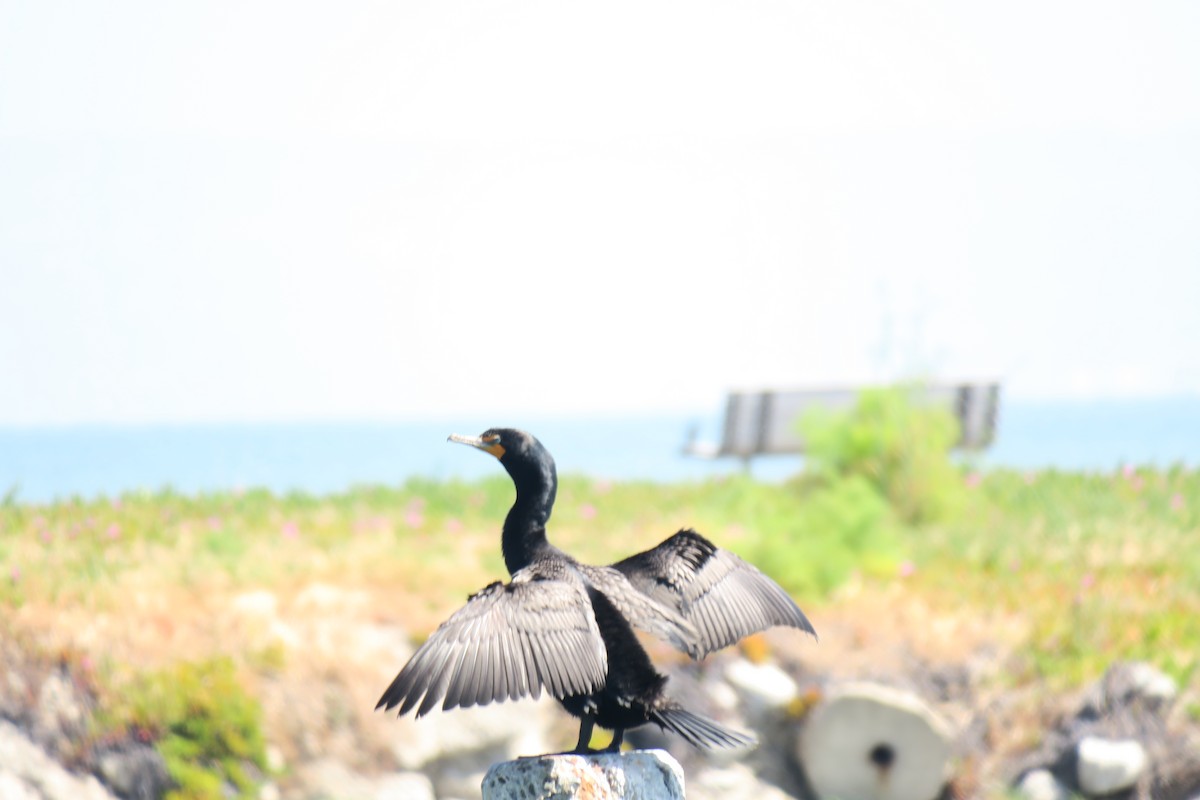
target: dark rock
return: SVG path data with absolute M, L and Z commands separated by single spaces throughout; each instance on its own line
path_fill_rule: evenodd
M 1118 662 L 1109 667 L 1102 679 L 1088 692 L 1076 717 L 1082 720 L 1098 720 L 1118 714 L 1141 717 L 1163 718 L 1169 710 L 1177 694 L 1177 686 L 1172 678 L 1146 662 Z
M 1187 731 L 1173 728 L 1168 722 L 1168 714 L 1177 690 L 1172 679 L 1144 662 L 1119 662 L 1112 665 L 1101 679 L 1085 693 L 1076 711 L 1065 716 L 1048 731 L 1041 746 L 1018 762 L 1019 774 L 1040 768 L 1050 770 L 1058 781 L 1074 791 L 1098 790 L 1108 784 L 1093 779 L 1102 772 L 1094 759 L 1081 757 L 1080 747 L 1085 741 L 1084 756 L 1098 742 L 1122 742 L 1131 754 L 1139 747 L 1146 759 L 1131 786 L 1120 780 L 1107 789 L 1114 800 L 1191 800 L 1200 788 L 1200 747 Z
M 130 742 L 95 755 L 95 772 L 108 787 L 123 800 L 156 800 L 164 795 L 173 785 L 163 757 L 151 746 Z

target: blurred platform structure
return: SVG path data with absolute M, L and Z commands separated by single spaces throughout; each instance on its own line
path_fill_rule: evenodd
M 853 406 L 860 392 L 869 387 L 852 388 L 779 390 L 732 393 L 728 396 L 720 443 L 699 442 L 694 429 L 684 447 L 685 455 L 707 458 L 737 457 L 747 464 L 756 455 L 803 455 L 806 449 L 799 423 L 806 411 L 819 407 L 836 411 L 848 409 Z M 984 450 L 994 439 L 998 414 L 1000 386 L 998 382 L 922 383 L 912 389 L 917 402 L 947 409 L 958 419 L 960 435 L 954 449 L 972 451 Z

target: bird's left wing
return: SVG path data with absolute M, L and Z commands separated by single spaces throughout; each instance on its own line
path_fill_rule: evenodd
M 569 573 L 550 578 L 529 570 L 520 570 L 507 585 L 497 581 L 471 596 L 466 604 L 434 631 L 404 666 L 376 705 L 390 710 L 399 704 L 401 716 L 416 707 L 417 718 L 429 712 L 444 698 L 443 710 L 529 696 L 538 698 L 543 686 L 555 698 L 594 692 L 604 685 L 607 673 L 607 655 L 583 581 Z
M 695 658 L 730 645 L 746 636 L 778 625 L 794 627 L 815 635 L 815 631 L 806 616 L 784 589 L 756 568 L 730 552 L 719 548 L 695 531 L 684 529 L 650 550 L 632 556 L 613 565 L 637 589 L 658 603 L 673 608 L 699 632 L 691 648 L 682 648 Z

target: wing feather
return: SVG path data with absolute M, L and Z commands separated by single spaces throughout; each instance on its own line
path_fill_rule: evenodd
M 524 631 L 516 631 L 517 635 L 520 637 L 523 656 L 522 660 L 526 675 L 526 681 L 529 694 L 535 699 L 539 699 L 542 685 L 540 681 L 537 665 L 529 635 Z
M 453 677 L 448 687 L 445 700 L 452 705 L 461 705 L 466 689 L 466 678 L 473 673 L 468 669 L 463 668 L 468 655 L 474 655 L 468 648 L 462 648 L 457 654 L 456 662 L 451 666 Z
M 509 644 L 509 631 L 505 630 L 500 634 L 497 641 L 498 647 L 498 657 L 500 668 L 497 695 L 503 699 L 510 699 L 512 692 L 512 662 L 513 658 Z

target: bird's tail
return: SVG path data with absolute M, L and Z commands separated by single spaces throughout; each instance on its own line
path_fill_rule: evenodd
M 729 729 L 708 718 L 685 710 L 677 706 L 672 706 L 651 712 L 651 719 L 664 729 L 677 734 L 693 746 L 704 749 L 749 747 L 757 744 L 757 740 L 754 736 Z

